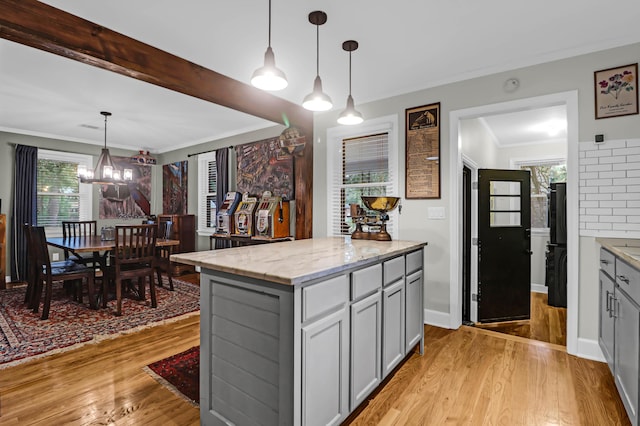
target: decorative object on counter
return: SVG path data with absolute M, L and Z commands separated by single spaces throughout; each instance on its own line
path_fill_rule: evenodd
M 157 164 L 157 160 L 153 157 L 151 156 L 149 151 L 140 150 L 139 149 L 139 153 L 135 155 L 130 158 L 131 163 L 147 165 L 153 165 Z
M 306 137 L 300 133 L 298 129 L 292 126 L 288 126 L 280 135 L 279 140 L 280 147 L 282 151 L 290 155 L 302 156 L 306 142 Z
M 366 208 L 381 213 L 375 217 L 367 216 L 366 211 L 356 204 L 350 204 L 352 218 L 356 225 L 356 229 L 351 236 L 352 239 L 364 239 L 380 241 L 391 241 L 391 235 L 387 232 L 386 223 L 389 219 L 388 212 L 393 211 L 398 205 L 401 197 L 373 196 L 361 196 L 362 200 Z M 362 226 L 367 226 L 368 230 L 364 231 Z
M 322 11 L 313 11 L 308 16 L 309 22 L 316 26 L 316 76 L 314 81 L 313 90 L 310 94 L 305 97 L 302 104 L 305 109 L 313 111 L 326 111 L 332 108 L 333 104 L 329 96 L 322 91 L 322 83 L 319 74 L 319 27 L 327 22 L 327 14 Z
M 104 147 L 101 152 L 94 170 L 89 170 L 83 165 L 79 165 L 77 173 L 81 183 L 105 185 L 125 185 L 133 179 L 133 172 L 131 168 L 118 168 L 114 163 L 107 147 L 107 118 L 113 114 L 107 111 L 103 111 L 99 113 L 104 116 Z
M 638 114 L 638 63 L 598 71 L 594 72 L 595 108 L 595 118 L 597 119 Z
M 279 196 L 273 196 L 270 191 L 265 191 L 259 203 L 255 213 L 255 235 L 267 238 L 275 238 L 288 237 L 290 233 L 289 201 Z
M 151 180 L 152 169 L 150 165 L 136 164 L 129 163 L 129 157 L 114 157 L 111 158 L 116 166 L 125 165 L 131 167 L 133 179 L 125 185 L 110 185 L 101 187 L 99 203 L 100 211 L 100 219 L 132 219 L 145 218 L 151 214 L 151 190 L 152 178 Z
M 410 199 L 440 199 L 440 193 L 440 108 L 440 102 L 432 104 L 406 109 L 405 114 L 406 125 L 405 129 L 406 151 L 406 185 L 405 198 Z
M 348 96 L 345 110 L 341 112 L 337 120 L 339 124 L 348 125 L 355 125 L 363 122 L 363 117 L 361 113 L 355 109 L 354 102 L 352 95 L 352 86 L 351 82 L 352 78 L 352 52 L 358 49 L 358 42 L 354 40 L 348 40 L 342 43 L 343 50 L 349 52 L 349 94 Z
M 227 192 L 224 200 L 222 204 L 218 209 L 216 216 L 216 234 L 226 235 L 230 235 L 234 227 L 234 214 L 239 202 L 241 198 L 241 194 L 238 192 Z
M 262 90 L 273 91 L 281 90 L 287 87 L 288 83 L 284 72 L 279 69 L 275 66 L 275 57 L 271 45 L 271 0 L 269 0 L 268 48 L 265 53 L 264 66 L 257 69 L 253 74 L 251 80 L 252 85 Z
M 181 161 L 163 165 L 163 214 L 186 214 L 188 210 L 188 161 Z
M 294 196 L 293 163 L 293 157 L 281 150 L 278 137 L 236 146 L 235 150 L 237 163 L 237 179 L 236 190 L 241 193 L 247 192 L 251 194 L 262 194 L 266 190 L 290 200 Z
M 249 237 L 255 234 L 255 226 L 254 215 L 258 202 L 257 197 L 249 197 L 249 193 L 244 193 L 241 201 L 234 214 L 234 225 L 232 235 Z

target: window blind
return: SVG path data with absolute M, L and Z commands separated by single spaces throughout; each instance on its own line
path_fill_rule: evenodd
M 198 156 L 199 168 L 199 231 L 211 233 L 215 230 L 216 198 L 217 178 L 217 169 L 215 157 L 215 152 L 203 154 Z

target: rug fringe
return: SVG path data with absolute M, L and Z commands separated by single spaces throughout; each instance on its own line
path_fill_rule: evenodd
M 156 373 L 147 366 L 143 366 L 145 367 L 141 368 L 155 380 L 165 387 L 172 393 L 177 396 L 186 401 L 196 408 L 199 407 L 199 403 L 189 398 L 181 392 L 172 384 L 168 381 Z

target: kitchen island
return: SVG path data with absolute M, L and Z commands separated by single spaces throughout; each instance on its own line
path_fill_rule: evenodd
M 171 260 L 201 267 L 201 322 L 200 401 L 201 423 L 207 425 L 239 424 L 312 425 L 340 424 L 415 347 L 423 354 L 423 272 L 424 242 L 351 240 L 348 236 L 304 240 L 173 255 Z

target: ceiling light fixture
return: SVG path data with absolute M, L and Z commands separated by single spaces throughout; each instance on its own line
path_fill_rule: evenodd
M 284 89 L 288 84 L 285 74 L 275 66 L 275 59 L 273 51 L 271 47 L 271 0 L 269 0 L 269 13 L 268 36 L 268 47 L 265 54 L 264 65 L 263 67 L 257 69 L 253 74 L 251 80 L 252 85 L 260 89 L 270 91 L 275 91 Z
M 128 169 L 120 170 L 115 167 L 107 147 L 107 118 L 112 115 L 110 112 L 103 111 L 99 113 L 104 116 L 105 124 L 104 129 L 104 147 L 101 152 L 94 170 L 89 170 L 83 165 L 78 166 L 77 173 L 81 183 L 107 185 L 113 185 L 124 184 L 128 181 L 131 181 L 133 177 L 133 169 Z
M 319 26 L 325 24 L 327 20 L 327 14 L 322 11 L 314 11 L 309 14 L 308 17 L 310 23 L 316 26 L 316 35 L 317 47 L 316 45 L 317 73 L 314 82 L 313 91 L 303 99 L 303 107 L 308 110 L 315 111 L 326 111 L 332 108 L 333 104 L 329 96 L 324 93 L 322 89 L 322 83 L 319 74 Z
M 353 40 L 348 40 L 343 43 L 342 48 L 349 53 L 349 94 L 347 100 L 346 108 L 339 116 L 337 120 L 339 124 L 348 125 L 353 125 L 363 123 L 363 117 L 361 113 L 355 109 L 353 99 L 351 93 L 351 77 L 352 73 L 351 68 L 351 55 L 358 47 L 358 42 Z

